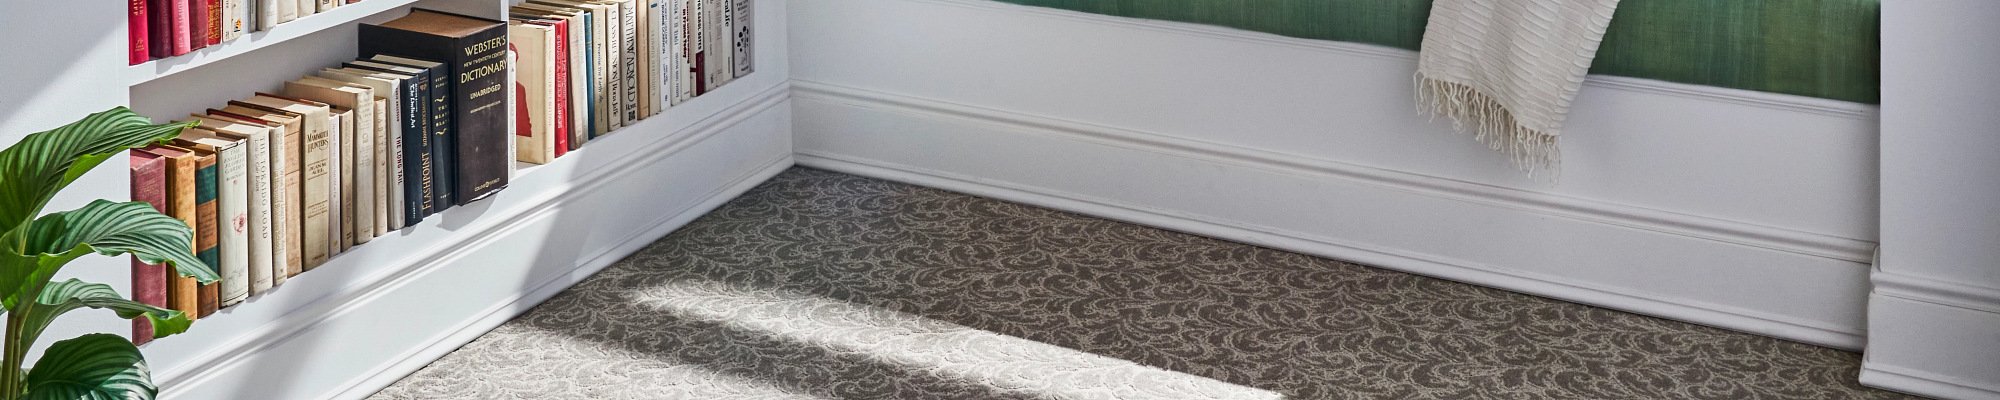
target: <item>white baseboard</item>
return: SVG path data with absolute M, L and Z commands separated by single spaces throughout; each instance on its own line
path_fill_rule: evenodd
M 1870 243 L 1833 236 L 1577 198 L 1569 198 L 1207 142 L 1194 142 L 1160 134 L 816 83 L 798 82 L 794 103 L 799 164 L 948 189 L 1550 297 L 1846 349 L 1862 346 Z
M 1876 286 L 1869 305 L 1870 333 L 1860 381 L 1867 386 L 1944 399 L 2000 399 L 2000 289 L 1965 285 L 1877 270 L 1874 279 Z
M 341 257 L 319 270 L 295 278 L 296 292 L 312 292 L 317 280 L 345 283 L 292 312 L 224 342 L 158 378 L 168 399 L 276 398 L 363 398 L 441 356 L 791 166 L 789 87 L 780 81 L 774 86 L 725 88 L 716 96 L 599 139 L 570 157 L 526 171 L 518 185 L 489 200 L 452 210 L 451 214 L 425 221 L 414 233 L 383 239 Z M 441 250 L 403 258 L 382 252 L 398 250 L 399 243 Z M 368 265 L 377 258 L 391 260 L 389 265 Z

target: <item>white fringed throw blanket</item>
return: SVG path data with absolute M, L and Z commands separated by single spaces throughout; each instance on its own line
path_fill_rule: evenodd
M 1559 170 L 1560 154 L 1558 141 L 1568 108 L 1583 82 L 1619 0 L 1435 0 L 1423 40 L 1416 77 L 1419 107 L 1432 114 L 1449 116 L 1461 131 L 1469 124 L 1475 128 L 1476 139 L 1512 156 L 1517 165 L 1532 175 L 1545 171 L 1552 174 Z

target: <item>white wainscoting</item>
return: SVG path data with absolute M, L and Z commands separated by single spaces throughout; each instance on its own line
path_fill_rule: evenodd
M 1867 105 L 1626 78 L 1593 77 L 1579 98 L 1564 139 L 1565 170 L 1559 182 L 1537 181 L 1516 173 L 1503 156 L 1415 112 L 1411 93 L 1414 52 L 1364 45 L 1296 39 L 1221 28 L 1100 16 L 974 0 L 852 0 L 791 4 L 796 148 L 800 164 L 945 188 L 1501 288 L 1847 349 L 1862 345 L 1869 270 L 1876 234 L 1876 110 Z

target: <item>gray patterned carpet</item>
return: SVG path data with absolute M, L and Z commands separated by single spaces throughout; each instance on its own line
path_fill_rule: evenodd
M 375 399 L 1329 399 L 1352 398 L 1819 399 L 1899 397 L 1856 386 L 1856 354 L 1495 290 L 1004 202 L 817 170 L 796 168 L 376 394 Z

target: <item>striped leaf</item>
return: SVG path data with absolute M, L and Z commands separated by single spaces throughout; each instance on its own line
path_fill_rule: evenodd
M 20 225 L 29 222 L 54 195 L 73 181 L 120 151 L 174 138 L 192 123 L 155 124 L 123 106 L 103 112 L 92 114 L 77 122 L 48 131 L 30 134 L 14 145 L 0 152 L 0 232 L 15 233 Z
M 152 382 L 149 369 L 139 349 L 125 339 L 116 335 L 100 333 L 87 335 L 54 343 L 37 362 L 26 378 L 26 394 L 22 399 L 39 400 L 149 400 L 156 397 L 158 389 Z
M 37 288 L 47 283 L 64 264 L 77 257 L 94 252 L 108 257 L 131 253 L 146 263 L 169 263 L 182 275 L 193 277 L 204 283 L 218 280 L 216 274 L 192 254 L 192 231 L 181 221 L 161 214 L 145 203 L 134 202 L 120 203 L 98 200 L 76 210 L 50 214 L 35 220 L 27 231 L 27 248 L 32 255 L 23 256 L 8 254 L 0 257 L 5 268 L 0 273 L 0 297 L 7 309 L 12 310 L 23 299 L 38 294 Z M 29 257 L 33 259 L 32 267 L 27 267 Z
M 21 338 L 15 343 L 21 345 L 33 345 L 47 326 L 66 312 L 81 308 L 108 309 L 114 311 L 120 318 L 131 319 L 143 317 L 149 319 L 155 328 L 154 338 L 160 338 L 187 331 L 193 321 L 179 311 L 164 309 L 125 299 L 109 285 L 85 282 L 74 278 L 48 284 L 37 299 L 38 306 L 30 308 L 24 319 Z

